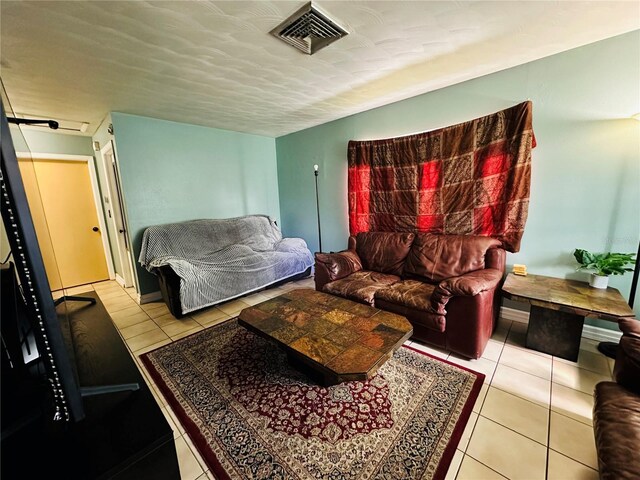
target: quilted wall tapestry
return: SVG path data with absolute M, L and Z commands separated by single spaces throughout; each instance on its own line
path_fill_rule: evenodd
M 528 101 L 513 107 L 463 123 L 424 133 L 389 139 L 366 141 L 350 141 L 348 147 L 348 194 L 350 235 L 368 231 L 391 231 L 486 235 L 502 240 L 505 250 L 518 252 L 527 216 L 531 173 L 531 149 L 535 147 L 535 139 L 532 128 L 532 103 Z

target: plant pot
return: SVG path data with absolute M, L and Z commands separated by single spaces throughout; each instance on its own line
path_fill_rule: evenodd
M 600 289 L 606 289 L 608 285 L 608 276 L 598 275 L 594 273 L 593 272 L 590 276 L 589 286 Z

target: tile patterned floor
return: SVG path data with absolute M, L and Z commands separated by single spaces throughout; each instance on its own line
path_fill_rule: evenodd
M 490 479 L 503 479 L 598 480 L 597 463 L 592 426 L 593 387 L 599 381 L 611 378 L 612 362 L 597 352 L 596 343 L 583 338 L 578 363 L 571 362 L 523 348 L 526 324 L 501 320 L 481 359 L 470 361 L 414 341 L 407 341 L 410 345 L 433 355 L 484 373 L 486 379 L 447 475 L 447 480 Z M 242 309 L 296 288 L 313 288 L 313 279 L 304 279 L 223 304 L 176 320 L 161 301 L 138 306 L 134 289 L 122 289 L 116 282 L 109 281 L 67 290 L 65 294 L 70 295 L 95 290 L 106 307 L 153 392 L 174 432 L 182 479 L 187 480 L 202 480 L 214 478 L 182 427 L 138 359 L 139 355 L 237 315 Z

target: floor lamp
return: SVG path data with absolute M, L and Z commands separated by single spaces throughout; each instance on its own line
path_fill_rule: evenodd
M 317 217 L 318 232 L 319 246 L 319 252 L 322 252 L 321 233 L 320 213 L 319 208 L 318 184 L 318 173 L 319 167 L 316 163 L 314 166 L 315 184 L 316 201 Z
M 640 243 L 639 243 L 631 285 L 631 289 L 628 304 L 633 309 L 640 271 Z M 601 353 L 610 358 L 617 358 L 617 352 L 618 344 L 613 342 L 600 342 L 597 348 Z

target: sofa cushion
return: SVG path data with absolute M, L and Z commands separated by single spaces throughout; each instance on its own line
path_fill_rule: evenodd
M 362 262 L 363 268 L 367 270 L 395 275 L 401 275 L 403 270 L 403 266 L 412 244 L 415 235 L 411 233 L 385 232 L 362 232 L 357 235 L 356 240 L 356 251 Z
M 426 233 L 418 233 L 408 254 L 404 268 L 404 273 L 409 276 L 423 278 L 431 282 L 439 282 L 445 279 L 462 275 L 466 273 L 485 268 L 485 255 L 488 249 L 501 246 L 501 241 L 490 237 L 466 235 L 445 235 Z
M 437 286 L 430 284 L 415 280 L 404 280 L 382 289 L 378 290 L 375 294 L 375 301 L 381 299 L 387 302 L 393 303 L 415 309 L 425 311 L 433 312 L 430 301 L 432 293 Z
M 375 307 L 387 311 L 401 315 L 407 318 L 414 328 L 414 332 L 413 336 L 428 343 L 433 343 L 438 346 L 446 347 L 446 336 L 442 337 L 445 333 L 446 321 L 446 316 L 422 310 L 415 309 L 404 305 L 393 302 L 389 302 L 381 298 L 375 298 Z
M 399 281 L 401 277 L 372 271 L 361 270 L 352 274 L 345 278 L 328 283 L 323 288 L 324 292 L 336 295 L 373 306 L 375 292 L 380 289 Z

